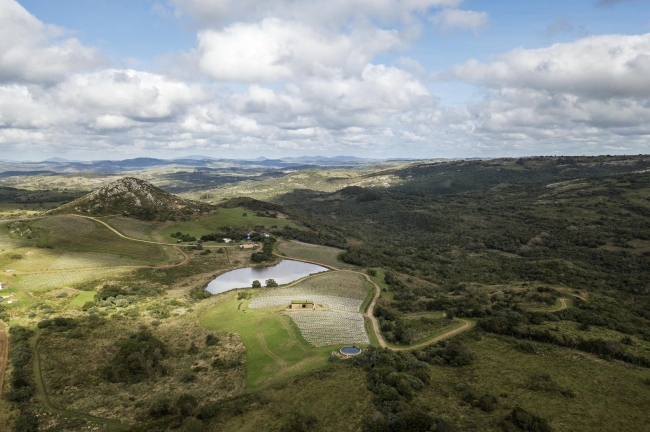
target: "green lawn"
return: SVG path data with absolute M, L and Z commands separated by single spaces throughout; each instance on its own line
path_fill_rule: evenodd
M 25 307 L 31 305 L 34 301 L 29 297 L 25 295 L 17 288 L 12 287 L 9 285 L 8 287 L 3 281 L 3 288 L 0 292 L 0 297 L 6 297 L 1 304 L 6 308 L 10 308 Z M 7 303 L 12 300 L 12 303 Z
M 177 240 L 169 235 L 178 232 L 199 238 L 203 235 L 213 233 L 218 227 L 252 227 L 262 225 L 266 227 L 270 227 L 276 225 L 279 227 L 290 226 L 297 229 L 297 225 L 294 222 L 282 219 L 253 216 L 255 212 L 239 207 L 230 209 L 220 208 L 217 214 L 192 221 L 181 222 L 168 227 L 162 230 L 161 235 L 167 240 L 175 242 Z M 242 215 L 247 212 L 247 217 Z
M 344 345 L 314 348 L 303 339 L 296 325 L 279 311 L 272 312 L 247 309 L 248 300 L 237 300 L 237 293 L 220 294 L 226 297 L 221 303 L 208 311 L 200 320 L 201 326 L 209 330 L 216 331 L 235 332 L 241 336 L 246 348 L 247 388 L 252 388 L 282 380 L 326 365 L 331 351 L 339 349 Z M 240 310 L 237 306 L 243 302 Z
M 75 298 L 70 301 L 69 306 L 75 307 L 77 306 L 82 307 L 86 302 L 90 301 L 94 301 L 94 297 L 96 293 L 96 291 L 84 291 L 76 296 Z

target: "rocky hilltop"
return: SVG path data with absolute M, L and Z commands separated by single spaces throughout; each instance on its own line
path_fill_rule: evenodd
M 212 206 L 191 200 L 187 200 L 164 191 L 148 182 L 132 177 L 124 177 L 87 195 L 53 210 L 52 213 L 73 213 L 97 216 L 116 215 L 122 215 L 147 220 L 155 220 L 182 219 L 198 213 L 206 213 L 212 210 Z

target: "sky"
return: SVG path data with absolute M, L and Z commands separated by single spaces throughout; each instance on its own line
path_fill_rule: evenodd
M 558 155 L 650 154 L 650 0 L 549 0 L 542 2 L 503 0 L 27 0 L 0 0 L 0 160 L 41 160 L 52 157 L 87 160 L 145 157 L 171 158 L 192 155 L 231 158 L 338 155 L 378 158 L 438 158 Z

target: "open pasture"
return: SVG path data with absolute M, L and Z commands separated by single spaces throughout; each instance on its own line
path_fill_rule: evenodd
M 277 248 L 278 252 L 292 258 L 315 262 L 338 268 L 352 268 L 355 267 L 338 260 L 338 255 L 343 251 L 337 248 L 315 245 L 293 241 L 283 242 L 278 244 Z
M 220 303 L 209 310 L 200 320 L 201 326 L 211 331 L 222 331 L 238 333 L 241 337 L 246 348 L 247 387 L 252 388 L 278 381 L 327 365 L 327 360 L 332 348 L 315 348 L 305 341 L 295 324 L 286 316 L 280 313 L 270 313 L 246 308 L 245 301 L 238 300 L 235 292 L 220 294 Z
M 104 267 L 130 266 L 147 265 L 147 262 L 139 261 L 121 257 L 116 255 L 110 254 L 87 252 L 64 252 L 53 262 L 48 266 L 48 270 L 71 269 L 85 268 Z
M 94 297 L 96 293 L 96 291 L 83 291 L 76 296 L 70 301 L 69 306 L 74 307 L 79 307 L 83 306 L 86 302 L 93 301 L 94 301 Z
M 332 345 L 347 344 L 355 344 L 366 345 L 370 343 L 364 324 L 364 319 L 362 315 L 358 313 L 350 313 L 338 311 L 309 311 L 305 312 L 291 312 L 286 314 L 295 322 L 304 338 L 313 345 L 317 347 Z
M 226 208 L 219 208 L 217 214 L 191 221 L 181 222 L 164 228 L 160 233 L 166 240 L 176 242 L 176 239 L 171 237 L 170 234 L 180 232 L 199 238 L 203 235 L 210 234 L 219 228 L 224 227 L 248 227 L 261 226 L 270 227 L 276 225 L 280 227 L 289 226 L 293 228 L 297 228 L 295 223 L 285 219 L 262 217 L 255 216 L 255 212 L 246 210 L 240 207 L 230 209 Z M 245 212 L 248 216 L 242 216 Z
M 158 263 L 166 261 L 169 257 L 162 246 L 138 242 L 121 238 L 106 228 L 90 220 L 71 216 L 53 216 L 36 221 L 31 225 L 47 230 L 37 241 L 51 247 L 55 250 L 62 250 L 76 252 L 95 252 L 119 255 L 133 259 Z
M 328 305 L 328 308 L 358 313 L 364 300 L 369 294 L 365 287 L 363 277 L 357 274 L 346 272 L 328 272 L 308 278 L 292 287 L 268 289 L 263 291 L 248 304 L 250 308 L 255 309 L 276 308 L 282 305 L 288 305 L 292 300 L 301 299 L 306 299 L 318 304 Z
M 152 224 L 141 220 L 131 218 L 119 217 L 113 218 L 103 218 L 103 220 L 118 231 L 125 235 L 125 236 L 142 240 L 153 240 L 150 234 L 153 227 Z
M 20 276 L 16 278 L 23 288 L 30 291 L 39 290 L 43 290 L 73 285 L 82 282 L 116 273 L 127 271 L 123 269 L 99 269 L 97 270 L 86 270 L 65 272 L 32 274 Z

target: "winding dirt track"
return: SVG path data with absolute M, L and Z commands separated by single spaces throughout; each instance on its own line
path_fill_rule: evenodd
M 374 332 L 378 340 L 380 346 L 395 351 L 405 351 L 423 347 L 451 337 L 468 330 L 476 325 L 470 321 L 458 318 L 457 320 L 462 321 L 464 325 L 441 334 L 432 339 L 422 343 L 405 347 L 393 347 L 388 345 L 383 338 L 377 320 L 374 316 L 374 308 L 377 300 L 380 296 L 381 292 L 379 286 L 371 280 L 367 274 L 361 272 L 350 270 L 340 269 L 327 265 L 312 261 L 295 258 L 283 257 L 276 254 L 276 256 L 289 259 L 319 265 L 334 271 L 345 271 L 361 275 L 375 287 L 375 295 L 368 307 L 364 315 L 369 318 L 372 324 Z M 307 278 L 304 278 L 289 285 L 291 286 Z M 563 302 L 565 308 L 566 306 Z
M 546 310 L 546 312 L 555 312 L 566 309 L 567 307 L 566 301 L 570 300 L 569 299 L 561 298 L 558 300 L 561 302 L 561 306 L 555 309 Z

